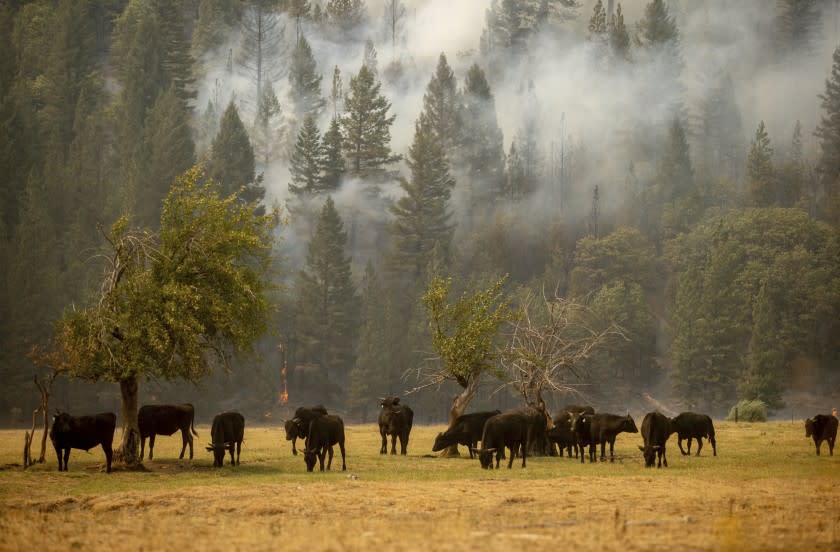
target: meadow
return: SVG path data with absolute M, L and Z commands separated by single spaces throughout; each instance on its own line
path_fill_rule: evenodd
M 390 550 L 551 549 L 648 550 L 664 546 L 686 550 L 840 550 L 840 447 L 836 456 L 815 455 L 812 441 L 804 437 L 803 422 L 798 420 L 757 424 L 716 422 L 718 457 L 706 443 L 700 456 L 680 456 L 674 435 L 668 443 L 669 468 L 646 469 L 639 449 L 640 435 L 619 434 L 615 462 L 581 463 L 574 459 L 551 457 L 529 458 L 524 470 L 517 459 L 512 469 L 482 471 L 476 459 L 431 457 L 431 444 L 442 426 L 418 426 L 413 429 L 408 456 L 380 456 L 378 429 L 373 425 L 347 426 L 347 471 L 343 473 L 337 448 L 332 472 L 306 473 L 302 455 L 294 456 L 279 427 L 247 427 L 240 466 L 212 469 L 212 455 L 204 449 L 210 428 L 199 426 L 194 460 L 177 460 L 181 436 L 157 437 L 154 461 L 145 460 L 145 471 L 121 471 L 105 474 L 102 448 L 72 452 L 68 472 L 58 472 L 55 453 L 48 442 L 47 463 L 21 470 L 23 430 L 0 430 L 0 550 L 365 550 L 386 548 Z

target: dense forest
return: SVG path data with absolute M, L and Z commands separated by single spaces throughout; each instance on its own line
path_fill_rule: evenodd
M 181 213 L 196 209 L 184 196 L 209 181 L 266 235 L 260 245 L 209 216 L 200 223 L 252 250 L 267 274 L 266 304 L 250 312 L 238 308 L 247 298 L 190 291 L 210 314 L 235 310 L 238 318 L 226 325 L 217 318 L 211 331 L 243 342 L 257 335 L 253 354 L 222 355 L 229 362 L 207 364 L 195 345 L 181 344 L 182 370 L 151 366 L 139 375 L 140 402 L 193 402 L 202 421 L 223 409 L 240 409 L 249 420 L 287 417 L 291 406 L 322 403 L 351 421 L 372 421 L 381 396 L 405 394 L 419 421 L 445 422 L 453 397 L 475 384 L 473 407 L 511 408 L 527 397 L 534 373 L 523 376 L 521 359 L 547 344 L 551 375 L 543 396 L 553 411 L 557 404 L 586 401 L 610 411 L 649 410 L 652 403 L 722 415 L 740 399 L 759 399 L 775 414 L 813 413 L 822 398 L 840 393 L 840 6 L 836 0 L 8 0 L 0 2 L 0 422 L 25 424 L 39 400 L 34 378 L 61 364 L 50 404 L 71 412 L 120 411 L 120 377 L 56 360 L 50 347 L 82 310 L 98 298 L 111 254 L 158 235 L 161 251 L 187 238 L 171 230 Z M 466 375 L 449 369 L 446 351 L 454 358 L 464 346 L 439 326 L 501 303 L 481 370 Z M 168 313 L 172 326 L 157 332 L 146 318 L 128 321 L 145 328 L 114 327 L 110 334 L 124 342 L 163 339 L 186 312 Z M 224 272 L 238 257 L 213 257 L 213 273 L 239 282 L 251 272 Z M 586 332 L 599 338 L 573 355 L 551 357 Z

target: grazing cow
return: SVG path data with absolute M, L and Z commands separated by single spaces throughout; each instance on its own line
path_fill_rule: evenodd
M 198 436 L 194 428 L 194 408 L 192 404 L 185 403 L 178 405 L 145 405 L 138 411 L 138 422 L 141 439 L 141 461 L 144 457 L 145 439 L 149 437 L 149 459 L 153 460 L 153 449 L 156 435 L 163 435 L 170 436 L 180 429 L 182 437 L 182 449 L 178 459 L 183 459 L 187 445 L 189 445 L 189 458 L 193 459 L 193 435 Z
M 646 467 L 652 467 L 658 458 L 658 463 L 657 467 L 661 469 L 663 462 L 667 468 L 666 447 L 666 443 L 669 437 L 672 432 L 670 419 L 664 415 L 658 412 L 651 412 L 646 414 L 643 420 L 641 434 L 645 445 L 638 448 L 643 452 Z
M 401 448 L 401 455 L 406 455 L 409 438 L 413 422 L 413 411 L 408 406 L 399 404 L 400 398 L 398 397 L 381 398 L 381 410 L 378 421 L 381 438 L 381 445 L 380 454 L 387 454 L 387 436 L 391 435 L 391 454 L 396 455 L 396 441 L 399 437 Z
M 310 422 L 317 417 L 328 414 L 326 408 L 322 405 L 317 405 L 310 407 L 300 407 L 296 410 L 294 418 L 284 422 L 284 427 L 287 441 L 292 441 L 292 451 L 293 455 L 297 455 L 296 442 L 297 439 L 305 439 L 309 430 Z
M 231 465 L 239 465 L 239 460 L 244 433 L 245 419 L 239 412 L 224 412 L 215 416 L 212 424 L 211 433 L 212 442 L 206 449 L 214 453 L 214 467 L 222 467 L 226 449 L 229 450 L 231 458 Z M 234 446 L 236 449 L 236 457 L 234 461 Z
M 518 450 L 522 452 L 522 468 L 526 466 L 528 436 L 532 431 L 532 420 L 529 414 L 522 409 L 515 409 L 506 411 L 489 418 L 485 424 L 481 440 L 482 448 L 472 451 L 477 454 L 482 468 L 487 469 L 493 469 L 493 456 L 495 452 L 496 458 L 495 466 L 497 470 L 505 447 L 509 449 L 510 455 L 508 467 L 510 469 Z
M 462 415 L 457 418 L 452 426 L 444 432 L 437 435 L 432 449 L 435 453 L 453 445 L 463 445 L 468 447 L 470 458 L 473 458 L 473 450 L 482 436 L 484 425 L 488 419 L 500 413 L 500 409 L 495 411 L 478 412 Z
M 822 441 L 828 441 L 829 451 L 832 456 L 838 428 L 838 419 L 832 415 L 821 415 L 821 414 L 805 421 L 806 437 L 812 437 L 816 447 L 816 454 L 820 456 L 820 449 Z
M 112 444 L 116 423 L 116 416 L 112 413 L 102 413 L 90 416 L 84 416 L 74 417 L 67 413 L 58 413 L 53 417 L 52 426 L 49 434 L 57 454 L 59 471 L 68 471 L 68 462 L 71 448 L 88 451 L 97 445 L 101 445 L 106 457 L 106 472 L 110 474 L 112 461 Z
M 595 462 L 595 445 L 601 443 L 601 460 L 605 462 L 605 447 L 608 442 L 610 446 L 610 461 L 614 461 L 614 445 L 618 432 L 639 433 L 635 423 L 630 415 L 623 417 L 611 414 L 601 413 L 597 414 L 583 414 L 579 416 L 576 431 L 580 446 L 589 445 L 590 462 Z M 583 462 L 583 454 L 581 454 L 581 462 Z
M 342 457 L 342 471 L 346 471 L 345 454 L 345 437 L 343 420 L 339 417 L 334 415 L 324 415 L 312 419 L 307 437 L 304 458 L 308 472 L 312 472 L 317 458 L 320 462 L 320 471 L 324 471 L 324 455 L 329 452 L 329 459 L 326 469 L 331 469 L 331 464 L 333 457 L 333 445 L 338 444 Z
M 715 432 L 712 420 L 708 415 L 689 412 L 683 412 L 670 420 L 671 424 L 671 433 L 678 433 L 678 446 L 682 455 L 690 455 L 692 438 L 697 439 L 697 449 L 696 456 L 699 456 L 703 445 L 701 440 L 706 437 L 713 448 L 713 455 L 716 456 L 716 449 Z M 682 439 L 688 439 L 687 451 L 683 450 L 682 443 Z
M 554 426 L 547 434 L 549 440 L 552 448 L 552 455 L 554 445 L 557 445 L 559 449 L 559 454 L 562 458 L 564 449 L 566 449 L 568 457 L 572 458 L 572 449 L 576 458 L 578 455 L 578 447 L 574 432 L 572 430 L 572 413 L 561 409 L 553 419 Z

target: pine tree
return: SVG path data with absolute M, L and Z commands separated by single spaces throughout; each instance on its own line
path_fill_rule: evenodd
M 255 139 L 253 144 L 256 156 L 266 165 L 280 156 L 278 144 L 281 138 L 283 117 L 283 112 L 273 86 L 270 81 L 263 84 L 257 107 L 255 122 Z
M 197 92 L 194 88 L 193 63 L 190 44 L 184 32 L 185 23 L 183 4 L 180 0 L 153 0 L 161 25 L 161 38 L 164 44 L 164 53 L 162 64 L 165 80 L 163 85 L 167 88 L 173 84 L 180 99 L 186 103 L 197 96 Z
M 749 344 L 748 365 L 740 376 L 738 386 L 738 394 L 740 399 L 763 401 L 772 410 L 778 410 L 784 407 L 782 396 L 785 389 L 784 373 L 785 361 L 783 346 L 778 329 L 778 310 L 771 297 L 772 293 L 766 288 L 771 284 L 765 283 L 761 288 L 753 304 L 752 325 L 752 332 Z
M 285 29 L 271 2 L 255 1 L 244 9 L 240 22 L 242 38 L 240 46 L 238 64 L 254 85 L 245 98 L 255 110 L 265 83 L 278 81 L 282 75 L 283 67 L 282 63 L 286 56 Z
M 378 79 L 378 55 L 372 39 L 368 39 L 365 43 L 365 46 L 363 58 L 363 65 L 366 67 L 373 73 L 374 77 Z
M 820 34 L 822 26 L 821 0 L 778 0 L 777 15 L 775 23 L 775 28 L 778 51 L 781 55 L 808 54 L 815 52 L 819 44 L 821 38 Z
M 198 16 L 192 38 L 192 49 L 199 56 L 221 47 L 236 25 L 236 0 L 200 0 L 198 8 Z
M 320 193 L 323 180 L 322 174 L 324 162 L 324 157 L 319 130 L 313 116 L 307 115 L 299 132 L 294 151 L 291 157 L 291 163 L 290 170 L 292 181 L 289 185 L 289 191 L 296 195 Z
M 607 33 L 607 16 L 606 11 L 601 0 L 597 0 L 593 10 L 593 14 L 590 19 L 588 28 L 590 40 L 599 40 Z
M 265 191 L 261 184 L 261 180 L 256 177 L 254 153 L 244 125 L 241 120 L 235 104 L 231 100 L 222 117 L 218 134 L 214 138 L 206 168 L 207 177 L 214 180 L 220 184 L 222 195 L 228 195 L 239 192 L 241 186 L 246 188 L 240 194 L 240 198 L 248 203 L 262 200 Z
M 630 38 L 624 20 L 623 12 L 620 3 L 616 6 L 616 11 L 610 22 L 608 28 L 610 45 L 614 58 L 628 60 L 630 55 Z
M 332 198 L 328 197 L 323 207 L 313 236 L 309 244 L 305 268 L 299 273 L 297 287 L 299 305 L 298 312 L 298 334 L 300 341 L 299 360 L 318 366 L 324 379 L 345 388 L 347 377 L 355 359 L 358 318 L 358 299 L 352 279 L 350 259 L 345 253 L 347 235 L 343 228 L 343 223 L 336 209 Z
M 806 168 L 803 151 L 802 134 L 802 124 L 797 120 L 794 127 L 790 148 L 783 163 L 778 172 L 778 189 L 775 194 L 781 207 L 794 207 L 805 196 Z
M 342 104 L 344 92 L 343 87 L 343 83 L 340 70 L 338 66 L 335 66 L 333 74 L 332 83 L 330 94 L 330 100 L 333 106 L 333 116 L 338 117 L 343 108 Z
M 289 95 L 294 107 L 294 113 L 296 120 L 301 121 L 308 115 L 317 117 L 325 106 L 325 101 L 322 96 L 321 87 L 322 76 L 317 73 L 317 65 L 310 46 L 305 37 L 301 35 L 293 52 L 289 76 L 290 89 Z
M 342 152 L 342 148 L 343 144 L 339 119 L 335 116 L 331 121 L 329 128 L 323 137 L 323 170 L 320 185 L 321 189 L 327 191 L 333 191 L 338 189 L 342 178 L 346 171 L 345 161 Z
M 286 0 L 284 9 L 289 16 L 295 20 L 296 40 L 299 40 L 302 35 L 301 32 L 301 23 L 303 19 L 308 18 L 311 14 L 312 7 L 309 0 Z
M 326 13 L 329 23 L 340 33 L 345 36 L 349 36 L 364 23 L 366 16 L 366 8 L 364 0 L 329 0 L 326 5 Z
M 477 206 L 489 207 L 501 192 L 503 186 L 505 157 L 502 132 L 498 125 L 494 98 L 484 72 L 478 65 L 474 64 L 468 71 L 462 95 L 463 107 L 461 141 L 459 159 L 466 165 L 467 175 L 467 183 L 470 193 L 468 214 L 472 214 Z
M 139 182 L 134 203 L 138 223 L 144 227 L 158 228 L 159 224 L 161 207 L 173 180 L 194 164 L 194 149 L 189 113 L 183 102 L 177 95 L 177 87 L 173 84 L 167 91 L 161 94 L 146 119 L 143 138 L 143 165 L 145 169 L 139 176 Z
M 679 119 L 675 118 L 670 127 L 664 153 L 659 168 L 658 178 L 661 197 L 664 202 L 673 202 L 688 195 L 693 185 L 693 170 L 687 138 L 682 124 Z
M 676 46 L 679 40 L 679 33 L 675 22 L 673 18 L 669 13 L 668 7 L 663 0 L 652 0 L 646 5 L 643 19 L 638 23 L 639 29 L 640 39 L 644 45 L 661 48 L 668 47 L 672 48 Z
M 342 132 L 344 140 L 344 149 L 349 165 L 349 171 L 356 176 L 367 177 L 383 174 L 386 165 L 397 161 L 401 158 L 390 151 L 390 127 L 396 116 L 387 114 L 392 104 L 380 93 L 381 83 L 375 81 L 373 74 L 363 64 L 357 76 L 351 78 L 348 95 L 345 100 L 345 113 L 341 120 Z
M 700 107 L 701 126 L 700 135 L 701 153 L 700 157 L 702 172 L 709 174 L 717 173 L 733 180 L 740 175 L 746 158 L 745 146 L 740 138 L 743 133 L 742 119 L 735 95 L 734 84 L 729 74 L 715 66 L 707 84 L 708 93 Z
M 436 246 L 440 248 L 444 257 L 444 262 L 448 261 L 452 235 L 451 215 L 448 203 L 454 182 L 450 175 L 445 153 L 427 116 L 422 112 L 415 125 L 415 137 L 408 153 L 407 162 L 411 170 L 411 179 L 401 181 L 401 187 L 405 193 L 391 208 L 394 215 L 393 232 L 394 247 L 390 261 L 391 269 L 408 283 L 415 284 L 421 281 Z
M 775 173 L 772 161 L 773 150 L 770 146 L 770 140 L 765 129 L 764 121 L 760 121 L 747 158 L 747 192 L 749 204 L 753 206 L 764 207 L 776 205 L 776 196 Z
M 830 76 L 826 81 L 824 93 L 819 96 L 824 113 L 814 134 L 819 139 L 820 151 L 816 168 L 817 173 L 822 183 L 824 198 L 823 216 L 840 224 L 840 46 L 833 52 L 833 63 Z
M 460 142 L 461 122 L 461 117 L 456 78 L 447 61 L 445 54 L 441 53 L 438 62 L 435 73 L 428 84 L 423 99 L 423 109 L 431 129 L 440 141 L 445 152 L 449 155 L 454 151 Z

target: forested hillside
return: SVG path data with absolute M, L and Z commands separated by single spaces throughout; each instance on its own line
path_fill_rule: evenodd
M 587 331 L 617 337 L 556 362 L 543 395 L 551 407 L 581 399 L 622 413 L 655 403 L 723 415 L 740 399 L 762 399 L 773 413 L 810 413 L 816 398 L 840 393 L 840 6 L 831 0 L 726 1 L 692 0 L 6 0 L 0 11 L 0 422 L 26 423 L 39 398 L 32 379 L 49 369 L 32 347 L 50 348 L 60 322 L 94 301 L 115 242 L 112 226 L 179 241 L 170 231 L 173 185 L 185 171 L 243 205 L 259 205 L 255 216 L 279 211 L 267 294 L 271 316 L 252 356 L 232 356 L 228 366 L 196 366 L 188 375 L 160 367 L 140 382 L 141 402 L 192 402 L 204 421 L 221 409 L 239 409 L 250 419 L 283 417 L 292 405 L 321 403 L 356 422 L 376 417 L 379 397 L 406 393 L 419 421 L 445 421 L 453 397 L 467 387 L 458 377 L 442 378 L 436 329 L 429 323 L 433 290 L 449 290 L 451 299 L 495 291 L 528 319 L 503 323 L 492 344 L 500 352 L 526 333 L 558 323 L 554 344 L 571 343 Z M 72 370 L 55 382 L 52 405 L 77 413 L 119 409 L 120 387 Z M 508 356 L 499 353 L 481 374 L 473 406 L 518 406 L 534 384 Z M 222 294 L 211 301 L 240 305 Z

